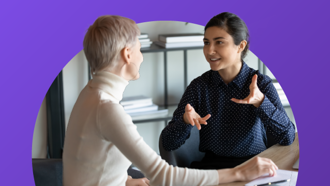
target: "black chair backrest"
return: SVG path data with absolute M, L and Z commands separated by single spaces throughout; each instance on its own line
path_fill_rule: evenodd
M 63 185 L 62 180 L 63 168 L 62 159 L 32 159 L 33 169 L 34 178 L 36 186 L 61 186 Z
M 267 139 L 267 148 L 269 148 L 274 145 L 278 143 L 275 141 L 275 138 L 271 132 L 267 131 L 266 133 Z
M 163 147 L 162 141 L 162 137 L 160 135 L 159 144 L 159 148 L 161 157 L 171 165 L 181 167 L 189 167 L 192 161 L 201 161 L 205 154 L 205 153 L 199 151 L 199 142 L 200 144 L 199 132 L 197 128 L 193 127 L 191 131 L 190 136 L 182 146 L 175 150 L 171 151 L 166 151 Z

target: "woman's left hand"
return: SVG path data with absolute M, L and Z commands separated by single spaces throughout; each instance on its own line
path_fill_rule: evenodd
M 252 78 L 252 81 L 249 87 L 250 91 L 250 94 L 245 99 L 241 100 L 234 98 L 233 98 L 230 100 L 236 103 L 243 104 L 252 104 L 257 108 L 261 105 L 263 101 L 265 96 L 264 95 L 259 89 L 257 85 L 257 77 L 259 77 L 255 74 Z

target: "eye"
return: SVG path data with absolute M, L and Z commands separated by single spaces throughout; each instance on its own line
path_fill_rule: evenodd
M 221 41 L 217 41 L 217 44 L 223 44 L 223 42 Z
M 208 41 L 204 41 L 204 45 L 209 45 L 209 42 Z

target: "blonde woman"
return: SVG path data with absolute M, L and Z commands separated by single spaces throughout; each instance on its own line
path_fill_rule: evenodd
M 140 43 L 138 39 L 140 32 L 134 21 L 120 16 L 103 16 L 98 18 L 88 30 L 84 39 L 84 51 L 94 77 L 81 92 L 71 113 L 65 139 L 63 158 L 63 186 L 89 186 L 148 185 L 177 185 L 181 186 L 206 185 L 215 185 L 228 182 L 252 180 L 266 173 L 272 175 L 276 173 L 277 166 L 269 159 L 257 157 L 241 165 L 231 169 L 213 170 L 202 170 L 174 167 L 169 165 L 147 145 L 137 131 L 130 116 L 126 114 L 119 102 L 129 81 L 139 79 L 139 70 L 143 57 L 140 51 Z M 129 178 L 126 171 L 132 162 L 144 173 L 147 178 L 137 180 Z

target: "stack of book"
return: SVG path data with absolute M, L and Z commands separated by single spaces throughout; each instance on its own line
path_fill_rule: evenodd
M 140 37 L 139 35 L 138 37 L 141 44 L 141 48 L 147 48 L 151 46 L 152 41 L 150 41 L 149 37 L 148 39 L 148 34 L 144 33 L 141 33 Z
M 200 33 L 187 33 L 183 34 L 165 34 L 159 35 L 158 41 L 155 41 L 154 43 L 162 47 L 167 48 L 171 48 L 190 47 L 197 47 L 204 46 L 204 42 L 203 41 L 204 35 Z
M 288 106 L 290 105 L 288 100 L 282 88 L 278 82 L 274 82 L 273 84 L 276 89 L 280 99 L 283 106 Z
M 120 104 L 124 107 L 125 112 L 131 116 L 133 120 L 140 119 L 146 119 L 158 117 L 167 116 L 168 112 L 168 109 L 159 109 L 158 105 L 157 105 L 152 102 L 152 98 L 140 95 L 140 96 L 125 97 L 121 100 Z

